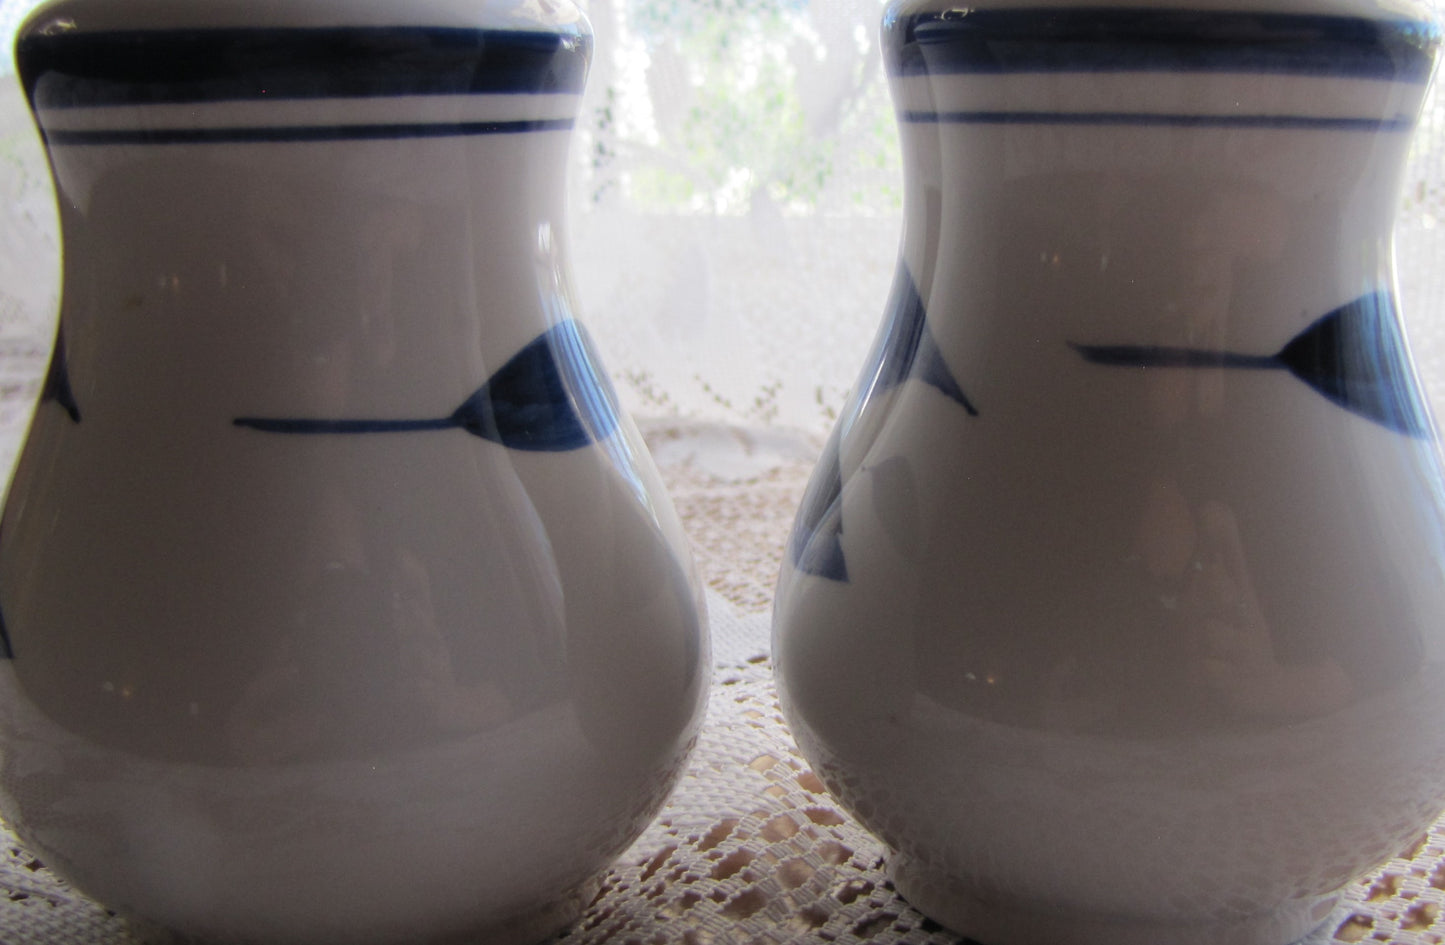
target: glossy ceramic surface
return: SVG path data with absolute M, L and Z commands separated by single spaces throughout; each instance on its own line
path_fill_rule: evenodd
M 0 666 L 0 810 L 46 862 L 110 906 L 203 940 L 263 943 L 532 941 L 554 932 L 586 904 L 589 886 L 663 804 L 701 720 L 708 660 L 699 589 L 672 509 L 575 313 L 567 269 L 563 178 L 569 138 L 592 47 L 588 25 L 570 4 L 98 3 L 66 0 L 43 7 L 22 29 L 16 55 L 57 179 L 65 257 L 59 343 L 0 524 L 0 604 L 6 660 Z
M 801 508 L 776 598 L 775 655 L 785 710 L 801 745 L 833 792 L 892 847 L 898 888 L 929 915 L 989 945 L 1146 942 L 1282 945 L 1324 920 L 1340 886 L 1416 837 L 1445 804 L 1445 591 L 1440 448 L 1411 367 L 1394 302 L 1390 231 L 1400 170 L 1441 33 L 1425 7 L 1339 4 L 1261 8 L 972 4 L 966 9 L 910 0 L 889 6 L 882 31 L 907 164 L 906 229 L 885 326 Z

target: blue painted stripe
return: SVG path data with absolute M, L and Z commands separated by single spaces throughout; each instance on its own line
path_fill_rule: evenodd
M 233 425 L 265 432 L 293 434 L 343 434 L 347 435 L 404 432 L 419 432 L 456 429 L 459 425 L 454 418 L 448 417 L 418 420 L 372 420 L 257 418 L 243 417 L 234 419 Z
M 899 114 L 900 121 L 908 123 L 1007 125 L 1136 126 L 1158 126 L 1192 128 L 1288 129 L 1377 132 L 1407 132 L 1415 123 L 1409 118 L 1388 119 L 1278 115 L 1196 115 L 1161 113 L 1091 112 L 967 111 L 947 112 L 907 111 Z
M 257 100 L 503 93 L 579 93 L 583 88 L 591 53 L 591 37 L 583 32 L 570 33 L 442 28 L 194 29 L 92 32 L 57 29 L 44 18 L 32 23 L 16 43 L 16 64 L 27 93 L 36 106 L 51 108 Z
M 1426 82 L 1442 35 L 1439 23 L 1414 20 L 1385 20 L 1317 15 L 1158 9 L 1094 8 L 1026 8 L 994 10 L 952 10 L 885 19 L 883 33 L 888 69 L 895 75 L 1043 72 L 1217 72 L 1256 74 L 1288 74 Z
M 51 146 L 152 145 L 290 142 L 319 142 L 349 140 L 375 140 L 472 136 L 570 130 L 574 125 L 573 119 L 419 124 L 364 124 L 360 125 L 235 127 L 223 128 L 60 130 L 46 132 L 46 141 Z

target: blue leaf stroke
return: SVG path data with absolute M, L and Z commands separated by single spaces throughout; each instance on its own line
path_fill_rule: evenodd
M 1174 347 L 1070 344 L 1087 361 L 1099 365 L 1139 368 L 1218 368 L 1260 370 L 1284 370 L 1338 406 L 1396 432 L 1419 438 L 1434 436 L 1430 421 L 1411 366 L 1391 293 L 1378 290 L 1338 307 L 1316 320 L 1273 354 L 1248 354 Z
M 573 319 L 558 323 L 525 346 L 447 416 L 418 419 L 331 419 L 238 417 L 233 422 L 236 426 L 271 433 L 308 435 L 393 433 L 458 429 L 509 448 L 526 451 L 556 452 L 578 449 L 610 435 L 620 422 L 614 393 L 585 330 Z

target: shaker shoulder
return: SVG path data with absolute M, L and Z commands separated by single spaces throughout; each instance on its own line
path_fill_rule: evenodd
M 18 30 L 14 52 L 17 69 L 32 105 L 42 109 L 238 102 L 380 99 L 422 95 L 430 98 L 498 93 L 581 94 L 591 59 L 592 31 L 580 9 L 569 0 L 53 0 L 40 6 Z
M 1382 20 L 1414 20 L 1439 23 L 1442 15 L 1440 5 L 1434 0 L 1188 0 L 1181 2 L 1166 0 L 1002 0 L 972 0 L 964 4 L 953 0 L 892 0 L 885 9 L 884 23 L 921 14 L 953 13 L 960 15 L 975 11 L 1000 10 L 1166 10 L 1180 12 L 1259 13 L 1264 14 L 1340 16 Z
M 1154 0 L 976 0 L 967 6 L 946 0 L 892 0 L 883 17 L 882 36 L 888 70 L 895 75 L 1066 72 L 1153 73 L 1197 72 L 1296 75 L 1398 81 L 1422 86 L 1430 78 L 1442 39 L 1442 23 L 1433 0 L 1189 0 L 1183 3 Z
M 145 29 L 389 27 L 396 26 L 545 32 L 589 38 L 592 31 L 581 9 L 569 0 L 52 0 L 33 11 L 19 30 L 20 37 L 78 31 L 91 32 Z

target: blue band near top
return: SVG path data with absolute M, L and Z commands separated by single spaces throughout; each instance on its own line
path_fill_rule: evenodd
M 470 137 L 573 130 L 574 119 L 557 119 L 467 122 L 313 125 L 201 128 L 141 128 L 82 130 L 44 130 L 45 142 L 52 147 L 127 145 L 151 145 L 292 143 Z
M 28 96 L 37 108 L 193 103 L 222 101 L 509 93 L 581 93 L 591 53 L 591 38 L 584 33 L 405 27 L 350 27 L 346 28 L 182 29 L 103 32 L 30 30 L 16 44 L 16 63 Z
M 1376 118 L 1272 114 L 1191 114 L 1132 112 L 980 111 L 904 111 L 898 113 L 899 121 L 911 124 L 1084 126 L 1158 127 L 1191 129 L 1284 130 L 1399 133 L 1412 131 L 1416 123 L 1408 116 Z
M 1426 82 L 1442 35 L 1439 23 L 1296 14 L 1200 11 L 1183 9 L 1079 8 L 959 9 L 885 18 L 883 33 L 889 71 L 896 75 L 1043 72 L 1222 72 L 1252 74 L 1286 74 Z

